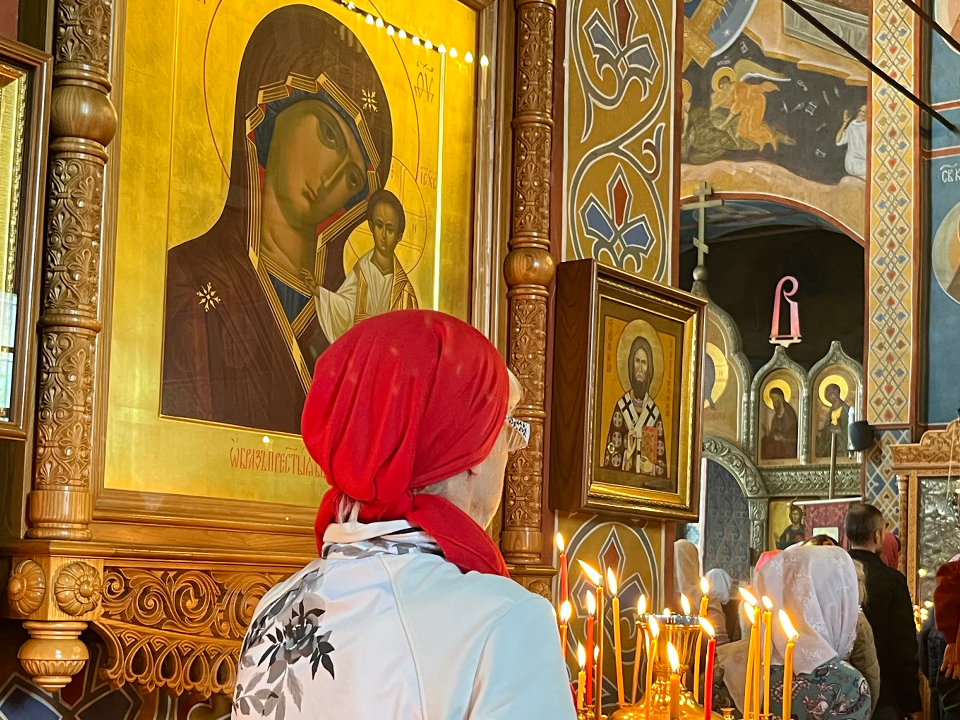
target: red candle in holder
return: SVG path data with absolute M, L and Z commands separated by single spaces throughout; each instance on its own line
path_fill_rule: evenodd
M 705 618 L 701 617 L 699 620 L 702 628 L 709 638 L 706 653 L 706 660 L 704 676 L 704 692 L 703 696 L 704 700 L 703 704 L 704 708 L 704 720 L 711 720 L 712 716 L 713 676 L 714 676 L 715 660 L 716 640 L 713 627 Z

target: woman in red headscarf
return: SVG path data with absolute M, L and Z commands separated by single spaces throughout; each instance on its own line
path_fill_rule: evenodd
M 550 604 L 509 580 L 501 554 L 483 528 L 493 519 L 501 498 L 508 453 L 526 445 L 530 427 L 510 417 L 521 391 L 494 346 L 470 325 L 440 313 L 410 309 L 370 318 L 345 334 L 318 359 L 302 418 L 303 442 L 332 485 L 321 504 L 315 525 L 321 557 L 265 595 L 255 612 L 242 649 L 232 718 L 444 720 L 573 720 L 575 714 Z

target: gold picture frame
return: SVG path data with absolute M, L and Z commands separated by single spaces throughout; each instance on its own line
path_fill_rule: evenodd
M 92 485 L 95 497 L 93 513 L 105 540 L 125 538 L 126 530 L 116 525 L 137 517 L 151 523 L 149 542 L 164 543 L 165 526 L 251 532 L 271 543 L 273 534 L 297 536 L 298 553 L 312 546 L 312 521 L 326 485 L 295 433 L 252 428 L 164 412 L 158 399 L 133 410 L 151 410 L 157 423 L 182 425 L 181 438 L 151 433 L 147 426 L 141 434 L 159 439 L 146 456 L 138 452 L 123 454 L 124 443 L 113 426 L 132 408 L 124 397 L 137 398 L 144 390 L 131 385 L 132 368 L 144 364 L 131 358 L 130 329 L 144 326 L 121 309 L 120 289 L 137 285 L 119 276 L 134 264 L 124 238 L 130 238 L 131 217 L 128 197 L 137 197 L 156 183 L 142 172 L 143 156 L 124 152 L 127 122 L 143 133 L 142 68 L 125 55 L 133 48 L 149 51 L 142 43 L 145 5 L 128 0 L 118 3 L 113 51 L 114 87 L 112 99 L 121 111 L 119 141 L 114 143 L 114 160 L 107 166 L 104 230 L 104 291 L 100 302 L 104 324 L 97 360 L 98 385 L 94 402 L 94 435 Z M 477 76 L 474 91 L 477 95 L 471 132 L 475 168 L 470 195 L 454 198 L 470 213 L 467 221 L 473 242 L 460 262 L 469 281 L 456 312 L 496 342 L 499 333 L 496 273 L 506 251 L 498 222 L 502 174 L 509 171 L 509 163 L 499 160 L 506 142 L 504 112 L 510 109 L 499 101 L 511 78 L 500 70 L 498 37 L 507 16 L 495 2 L 456 1 L 476 18 L 475 46 L 461 47 L 460 59 L 446 58 L 448 78 L 460 71 L 466 49 L 472 49 L 476 59 L 470 68 Z M 220 466 L 198 463 L 191 470 L 193 477 L 179 477 L 176 483 L 167 466 L 152 462 L 195 437 L 212 436 L 224 459 Z M 282 467 L 302 491 L 283 498 L 256 497 L 256 480 L 243 487 L 228 479 L 233 469 L 261 468 L 266 457 L 270 467 Z M 310 0 L 308 6 L 333 16 L 366 43 L 374 30 L 364 22 L 364 16 L 333 0 Z M 380 93 L 360 95 L 370 115 L 383 114 Z M 356 252 L 348 242 L 343 265 L 355 263 L 364 248 Z M 418 99 L 433 91 L 439 103 L 439 85 L 424 85 Z M 380 8 L 401 23 L 400 6 Z M 145 177 L 144 187 L 128 190 L 132 177 Z M 142 387 L 161 398 L 153 377 Z M 296 78 L 286 86 L 302 92 L 305 81 Z M 271 99 L 291 90 L 267 88 Z M 265 263 L 255 264 L 261 282 L 266 275 Z M 480 174 L 480 166 L 493 165 L 497 172 Z M 291 0 L 279 3 L 282 8 L 302 5 Z M 323 77 L 310 81 L 318 87 L 328 81 Z M 198 6 L 190 12 L 214 14 Z M 257 127 L 247 119 L 251 138 Z M 210 312 L 214 313 L 222 306 L 214 300 Z M 164 266 L 154 262 L 162 279 Z M 396 109 L 397 123 L 401 122 L 401 111 Z M 230 15 L 218 14 L 217 23 Z M 151 356 L 151 363 L 156 364 L 162 359 Z M 194 236 L 181 234 L 181 241 Z M 169 352 L 164 338 L 163 353 Z
M 597 511 L 630 515 L 692 520 L 698 516 L 702 362 L 706 321 L 706 301 L 690 294 L 641 279 L 590 260 L 563 263 L 558 268 L 551 438 L 550 485 L 551 504 L 555 509 Z

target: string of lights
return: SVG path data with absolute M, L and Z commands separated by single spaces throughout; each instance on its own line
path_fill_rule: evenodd
M 342 7 L 364 17 L 367 25 L 371 25 L 381 29 L 385 29 L 387 35 L 402 40 L 408 40 L 414 45 L 455 59 L 459 57 L 459 53 L 455 47 L 447 48 L 443 43 L 436 45 L 429 39 L 407 31 L 393 24 L 387 22 L 381 17 L 358 8 L 352 0 L 338 0 Z M 467 51 L 461 59 L 468 64 L 474 61 L 473 52 Z M 479 59 L 479 64 L 483 67 L 489 66 L 489 58 L 483 54 Z

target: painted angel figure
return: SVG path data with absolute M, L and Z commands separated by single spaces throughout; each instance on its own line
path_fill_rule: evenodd
M 719 127 L 723 129 L 732 122 L 734 118 L 739 118 L 736 133 L 742 139 L 756 144 L 761 152 L 768 144 L 776 151 L 780 143 L 791 145 L 795 142 L 787 136 L 769 127 L 764 120 L 767 93 L 779 90 L 778 83 L 790 82 L 789 78 L 769 70 L 751 60 L 740 60 L 732 67 L 722 67 L 715 72 L 712 81 L 713 92 L 711 100 L 711 109 L 724 108 L 729 109 L 729 115 Z

